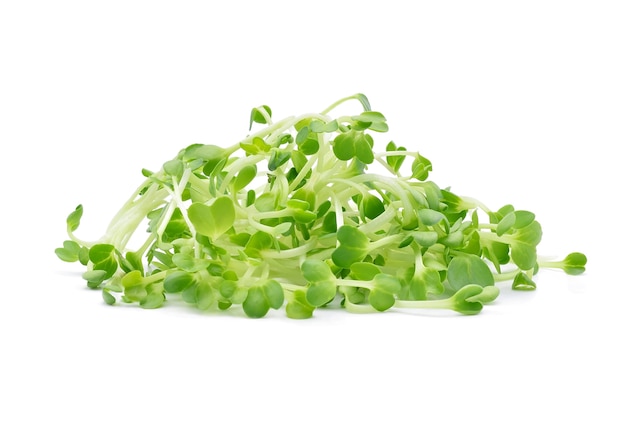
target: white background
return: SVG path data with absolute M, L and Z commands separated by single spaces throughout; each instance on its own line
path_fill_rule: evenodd
M 624 342 L 625 302 L 623 196 L 625 179 L 621 148 L 626 140 L 626 13 L 620 1 L 469 1 L 457 2 L 353 1 L 267 2 L 230 1 L 227 6 L 209 6 L 209 2 L 67 1 L 3 1 L 0 5 L 0 122 L 2 202 L 0 344 L 0 425 L 62 424 L 272 424 L 571 424 L 623 425 L 626 374 Z M 338 98 L 363 91 L 390 122 L 390 139 L 419 151 L 434 163 L 433 181 L 496 207 L 508 203 L 535 212 L 545 231 L 539 252 L 559 257 L 577 249 L 589 255 L 588 271 L 578 278 L 547 270 L 537 276 L 538 289 L 532 293 L 514 293 L 504 285 L 499 300 L 476 317 L 418 312 L 356 315 L 340 311 L 318 311 L 311 321 L 291 321 L 279 311 L 262 320 L 250 320 L 238 314 L 204 314 L 173 305 L 151 311 L 133 307 L 106 307 L 98 294 L 85 288 L 77 265 L 61 263 L 52 252 L 65 238 L 65 217 L 80 202 L 86 208 L 79 234 L 87 239 L 99 237 L 110 218 L 141 181 L 141 168 L 156 169 L 183 147 L 195 142 L 230 145 L 246 135 L 250 108 L 270 104 L 276 117 L 319 111 Z

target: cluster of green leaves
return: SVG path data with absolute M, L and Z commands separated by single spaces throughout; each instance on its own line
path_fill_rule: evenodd
M 258 318 L 284 306 L 289 318 L 309 318 L 320 307 L 339 306 L 351 312 L 379 312 L 393 308 L 448 309 L 464 314 L 475 314 L 499 296 L 498 282 L 508 281 L 515 290 L 534 290 L 533 277 L 541 267 L 559 268 L 572 275 L 585 271 L 586 256 L 575 252 L 558 261 L 540 261 L 536 251 L 543 232 L 533 213 L 507 205 L 493 211 L 474 199 L 460 196 L 428 180 L 433 165 L 425 156 L 390 141 L 382 152 L 375 149 L 374 136 L 389 130 L 385 115 L 372 110 L 366 96 L 359 94 L 339 100 L 322 112 L 272 121 L 272 110 L 265 105 L 252 109 L 249 126 L 263 125 L 261 129 L 230 147 L 196 144 L 184 148 L 156 172 L 144 170 L 145 179 L 113 219 L 102 239 L 89 243 L 75 237 L 84 210 L 80 205 L 66 218 L 69 238 L 55 252 L 62 261 L 82 263 L 86 268 L 83 277 L 90 288 L 101 290 L 106 304 L 135 303 L 145 308 L 156 308 L 176 298 L 203 310 L 225 310 L 238 305 L 248 317 Z M 347 101 L 358 100 L 364 110 L 357 115 L 333 117 L 328 114 L 337 106 Z M 133 250 L 128 248 L 131 237 L 140 238 L 140 246 Z M 369 171 L 376 165 L 381 172 Z

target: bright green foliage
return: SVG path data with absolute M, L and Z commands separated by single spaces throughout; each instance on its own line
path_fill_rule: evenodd
M 307 299 L 306 292 L 303 290 L 295 290 L 291 295 L 292 300 L 288 302 L 285 308 L 286 314 L 289 318 L 296 319 L 307 319 L 312 317 L 315 307 L 310 304 Z
M 189 207 L 188 212 L 189 219 L 198 233 L 205 235 L 213 239 L 218 237 L 225 233 L 233 224 L 235 220 L 235 208 L 232 199 L 226 196 L 222 196 L 214 200 L 212 204 L 208 205 L 201 203 L 194 203 Z
M 100 290 L 105 304 L 131 303 L 150 310 L 179 300 L 201 310 L 241 309 L 246 316 L 257 319 L 284 306 L 287 317 L 296 319 L 312 318 L 316 309 L 342 307 L 351 312 L 379 312 L 394 309 L 446 309 L 469 315 L 477 313 L 499 296 L 498 282 L 509 281 L 514 290 L 535 290 L 533 278 L 541 267 L 558 268 L 572 275 L 584 273 L 587 258 L 577 251 L 558 261 L 544 261 L 536 255 L 543 231 L 534 214 L 507 204 L 494 211 L 475 199 L 461 196 L 428 180 L 433 170 L 432 162 L 420 153 L 386 140 L 380 150 L 374 140 L 389 129 L 385 115 L 372 108 L 363 93 L 340 99 L 321 112 L 288 117 L 275 122 L 267 104 L 251 109 L 249 125 L 261 128 L 231 146 L 192 144 L 181 150 L 156 172 L 141 170 L 145 178 L 111 222 L 101 239 L 89 243 L 74 236 L 84 213 L 80 204 L 66 218 L 68 238 L 55 252 L 61 260 L 85 265 L 83 277 L 88 287 Z M 331 116 L 336 106 L 354 101 L 361 109 L 352 115 Z M 131 240 L 139 246 L 130 250 Z
M 336 296 L 336 277 L 332 272 L 328 264 L 320 260 L 311 259 L 305 261 L 301 266 L 301 271 L 302 275 L 307 282 L 306 295 L 306 299 L 309 304 L 316 307 L 322 306 L 330 302 Z
M 518 272 L 515 276 L 512 283 L 512 288 L 516 290 L 536 290 L 536 284 L 529 275 L 523 272 Z
M 278 309 L 283 305 L 284 299 L 284 294 L 282 286 L 276 280 L 268 280 L 256 284 L 248 289 L 247 296 L 242 305 L 244 311 L 250 318 L 260 318 L 266 315 L 270 308 Z
M 472 254 L 464 254 L 453 257 L 448 264 L 447 278 L 450 286 L 453 290 L 458 290 L 468 284 L 477 284 L 483 287 L 495 284 L 494 276 L 489 267 L 479 256 Z
M 573 275 L 577 275 L 581 274 L 585 271 L 585 267 L 587 260 L 586 256 L 583 254 L 578 252 L 574 252 L 567 255 L 563 260 L 559 261 L 544 261 L 540 262 L 540 266 L 544 267 L 553 268 L 558 268 L 564 270 L 568 274 Z
M 343 226 L 338 229 L 336 236 L 339 246 L 332 252 L 332 260 L 338 267 L 349 268 L 354 263 L 360 261 L 367 255 L 370 241 L 368 237 L 361 231 L 357 228 L 352 226 Z
M 371 281 L 372 283 L 372 287 L 369 294 L 369 300 L 368 300 L 372 307 L 378 311 L 384 311 L 392 307 L 395 303 L 396 295 L 401 291 L 401 285 L 398 278 L 388 274 L 380 273 L 375 276 Z

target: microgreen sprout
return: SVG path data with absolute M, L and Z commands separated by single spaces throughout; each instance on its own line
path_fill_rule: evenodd
M 82 276 L 89 288 L 101 290 L 105 304 L 127 303 L 155 309 L 176 299 L 202 310 L 225 310 L 237 305 L 250 318 L 264 317 L 272 309 L 284 309 L 288 318 L 312 318 L 316 309 L 337 306 L 352 312 L 379 312 L 394 309 L 445 309 L 469 315 L 478 313 L 499 296 L 501 282 L 508 281 L 514 290 L 535 290 L 533 278 L 540 268 L 558 268 L 573 276 L 584 272 L 587 258 L 577 251 L 558 261 L 541 259 L 536 253 L 543 231 L 534 214 L 508 204 L 493 211 L 480 201 L 453 193 L 429 180 L 433 163 L 420 153 L 388 140 L 381 151 L 374 141 L 389 129 L 385 115 L 372 110 L 368 99 L 362 93 L 340 99 L 322 111 L 274 120 L 269 105 L 256 106 L 250 113 L 249 128 L 261 127 L 231 146 L 192 144 L 181 150 L 157 171 L 141 170 L 145 179 L 113 218 L 101 239 L 86 242 L 75 235 L 83 215 L 83 205 L 78 206 L 66 217 L 67 239 L 55 252 L 62 261 L 81 263 L 86 269 Z M 361 105 L 353 115 L 333 116 L 336 106 L 357 101 Z

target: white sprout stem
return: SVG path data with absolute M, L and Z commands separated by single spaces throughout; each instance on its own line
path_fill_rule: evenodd
M 378 240 L 370 242 L 369 248 L 372 251 L 385 246 L 386 245 L 393 244 L 400 241 L 403 237 L 401 234 L 396 234 L 394 235 L 389 235 L 382 238 Z
M 247 143 L 251 142 L 254 138 L 258 137 L 262 138 L 266 136 L 271 134 L 278 129 L 282 132 L 283 131 L 293 126 L 295 118 L 292 116 L 283 119 L 273 124 L 262 129 L 255 133 L 248 136 L 232 147 L 234 147 L 233 152 L 240 148 L 241 143 Z M 286 122 L 289 125 L 285 125 Z
M 402 187 L 396 182 L 388 177 L 375 174 L 364 174 L 351 178 L 357 182 L 361 181 L 368 182 L 372 182 L 381 187 L 385 187 L 393 192 L 402 202 L 404 208 L 408 210 L 412 210 L 412 205 L 410 201 Z
M 285 231 L 281 230 L 277 230 L 276 227 L 274 227 L 267 225 L 262 224 L 256 220 L 256 218 L 252 216 L 251 215 L 248 219 L 248 224 L 257 230 L 260 231 L 267 233 L 273 236 L 275 236 Z
M 310 170 L 311 170 L 318 158 L 318 154 L 311 156 L 294 179 L 289 186 L 289 191 L 294 191 L 295 189 Z
M 469 204 L 473 204 L 473 205 L 478 207 L 486 213 L 491 213 L 492 211 L 485 204 L 475 198 L 464 196 L 459 197 L 465 202 Z
M 195 241 L 197 233 L 195 227 L 188 216 L 187 210 L 184 206 L 182 198 L 181 186 L 183 189 L 187 184 L 192 173 L 191 169 L 186 168 L 181 177 L 180 183 L 176 183 L 176 177 L 172 175 L 172 181 L 173 189 L 171 192 L 172 199 L 179 208 L 182 216 L 191 234 L 191 238 Z M 200 245 L 196 243 L 194 252 L 196 257 L 201 257 L 202 249 Z
M 68 227 L 67 232 L 68 235 L 71 240 L 82 246 L 89 248 L 95 244 L 97 244 L 97 242 L 92 242 L 80 239 L 81 238 L 76 237 L 76 236 L 72 230 Z
M 167 206 L 167 209 L 159 221 L 159 225 L 157 228 L 157 234 L 160 238 L 163 234 L 167 225 L 174 214 L 174 210 L 178 207 L 179 203 L 175 198 L 173 198 Z M 179 185 L 183 187 L 187 185 L 187 181 L 189 178 L 189 173 L 187 174 L 183 173 L 181 177 Z M 172 175 L 172 182 L 175 187 L 176 185 L 176 177 Z M 192 170 L 186 169 L 190 172 Z M 180 210 L 183 211 L 182 207 Z M 182 205 L 182 200 L 180 202 Z
M 345 97 L 338 100 L 330 105 L 325 109 L 320 113 L 322 114 L 327 114 L 338 106 L 345 102 L 353 99 L 357 100 L 357 99 L 354 94 L 351 96 Z
M 291 283 L 283 281 L 279 281 L 279 283 L 283 289 L 289 292 L 294 293 L 299 290 L 301 290 L 305 288 L 304 286 Z
M 381 157 L 376 156 L 375 158 L 377 162 L 381 165 L 390 173 L 394 175 L 397 175 L 396 171 L 385 161 L 383 161 Z
M 336 225 L 337 229 L 340 229 L 344 224 L 344 220 L 342 207 L 340 199 L 337 196 L 333 191 L 331 195 L 333 202 L 335 213 L 336 221 Z M 337 241 L 337 245 L 339 244 Z
M 260 251 L 261 255 L 265 258 L 280 259 L 286 259 L 298 257 L 309 252 L 311 250 L 316 247 L 316 240 L 312 240 L 301 246 L 295 248 L 277 251 L 264 250 Z
M 373 289 L 374 285 L 372 281 L 368 281 L 349 279 L 344 278 L 337 281 L 339 286 L 343 286 L 361 288 Z
M 520 272 L 521 272 L 521 269 L 517 269 L 500 273 L 494 273 L 494 279 L 496 282 L 500 282 L 509 280 L 514 279 L 516 275 Z
M 349 179 L 339 178 L 332 178 L 327 180 L 327 182 L 331 183 L 342 184 L 347 186 L 355 190 L 359 193 L 364 196 L 368 193 L 366 189 Z
M 386 224 L 396 217 L 397 212 L 396 206 L 401 203 L 397 201 L 391 203 L 385 211 L 375 218 L 371 220 L 360 225 L 359 228 L 365 234 L 373 232 L 382 228 L 382 225 Z
M 257 111 L 262 115 L 265 120 L 267 124 L 271 126 L 273 123 L 271 117 L 271 116 L 263 106 L 259 107 L 257 107 L 256 110 Z
M 140 196 L 141 191 L 152 181 L 148 179 L 140 186 L 128 200 L 118 211 L 114 217 L 110 222 L 105 235 L 107 236 L 112 235 L 117 232 L 117 228 L 125 224 L 128 220 L 128 216 L 130 211 L 145 203 L 150 203 L 155 196 L 160 200 L 165 198 L 165 189 L 158 187 L 158 184 L 152 183 L 145 192 Z
M 167 192 L 165 189 L 155 190 L 153 194 L 150 194 L 151 187 L 143 196 L 134 203 L 127 204 L 125 209 L 120 210 L 117 216 L 117 220 L 112 221 L 105 235 L 100 241 L 112 243 L 118 250 L 123 250 L 141 222 L 145 219 L 146 214 L 160 206 L 165 202 L 165 196 Z
M 411 300 L 403 300 L 397 299 L 392 307 L 398 308 L 419 309 L 451 309 L 450 300 L 448 299 L 418 300 L 413 301 Z

